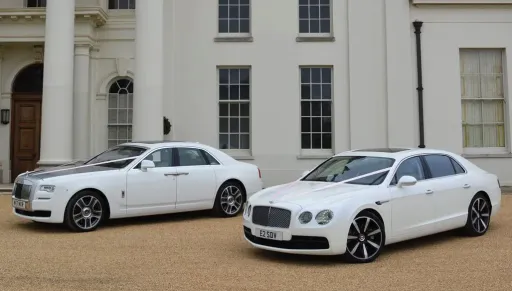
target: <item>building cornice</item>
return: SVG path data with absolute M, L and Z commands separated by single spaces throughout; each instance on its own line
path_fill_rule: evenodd
M 43 21 L 46 17 L 46 13 L 45 8 L 7 8 L 3 9 L 0 9 L 0 21 L 9 21 L 13 22 L 22 21 Z M 108 19 L 108 14 L 100 7 L 75 7 L 75 17 L 76 21 L 88 21 L 96 27 L 104 26 Z

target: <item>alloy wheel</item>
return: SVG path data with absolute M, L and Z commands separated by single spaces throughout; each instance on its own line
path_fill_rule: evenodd
M 479 198 L 475 199 L 471 207 L 471 223 L 474 230 L 478 233 L 482 233 L 486 231 L 489 226 L 490 218 L 490 206 L 488 202 L 483 198 L 479 197 Z
M 378 222 L 373 218 L 366 216 L 360 216 L 355 218 L 349 229 L 347 244 L 347 251 L 356 259 L 363 261 L 371 260 L 379 251 L 383 243 L 383 232 Z
M 73 207 L 72 216 L 74 222 L 76 226 L 83 230 L 88 230 L 93 228 L 97 226 L 100 222 L 103 216 L 103 212 L 102 205 L 98 198 L 88 195 L 84 196 L 77 200 Z
M 243 204 L 243 197 L 242 192 L 237 186 L 230 185 L 225 188 L 221 193 L 220 202 L 221 207 L 224 212 L 229 215 L 232 215 L 238 212 L 241 208 Z

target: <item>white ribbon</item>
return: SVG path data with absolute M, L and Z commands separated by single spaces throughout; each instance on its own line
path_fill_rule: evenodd
M 56 172 L 71 170 L 76 169 L 89 167 L 112 163 L 129 160 L 135 159 L 139 157 L 140 156 L 136 156 L 134 157 L 125 158 L 114 160 L 113 160 L 102 162 L 91 164 L 77 166 L 63 169 L 59 169 L 51 171 L 40 172 L 30 173 L 27 175 L 35 176 L 41 174 L 55 173 Z M 68 163 L 70 164 L 60 165 L 63 166 L 72 164 L 74 163 Z

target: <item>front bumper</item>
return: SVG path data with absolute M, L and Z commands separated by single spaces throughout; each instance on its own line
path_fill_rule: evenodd
M 66 197 L 63 193 L 59 193 L 57 188 L 53 193 L 38 191 L 35 183 L 31 185 L 32 189 L 29 196 L 20 197 L 19 195 L 15 195 L 15 189 L 13 189 L 12 198 L 12 208 L 13 214 L 21 218 L 39 222 L 52 223 L 63 223 L 64 217 L 64 213 L 67 201 Z M 21 202 L 22 203 L 16 203 L 14 202 Z M 23 204 L 23 208 L 20 204 Z
M 312 255 L 336 255 L 343 254 L 346 249 L 346 245 L 348 229 L 345 231 L 338 222 L 334 221 L 325 226 L 312 225 L 308 227 L 301 226 L 295 227 L 293 222 L 288 229 L 261 226 L 253 223 L 244 214 L 243 229 L 245 240 L 254 247 L 266 250 L 284 253 Z M 260 230 L 266 230 L 282 233 L 282 240 L 277 240 L 259 237 L 257 232 Z

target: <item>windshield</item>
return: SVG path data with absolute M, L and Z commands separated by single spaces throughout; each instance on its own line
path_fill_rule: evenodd
M 363 156 L 337 156 L 329 159 L 323 163 L 303 178 L 302 181 L 338 182 L 340 182 L 377 171 L 385 169 L 390 167 L 394 164 L 395 160 L 390 158 Z M 371 185 L 378 185 L 382 183 L 386 177 L 389 171 L 386 171 L 347 182 L 348 184 Z
M 106 151 L 100 154 L 85 162 L 84 165 L 91 164 L 101 163 L 109 161 L 113 161 L 119 159 L 134 158 L 132 159 L 111 163 L 103 164 L 101 166 L 109 167 L 122 168 L 126 166 L 132 162 L 136 158 L 146 151 L 147 149 L 142 147 L 134 146 L 117 146 Z

